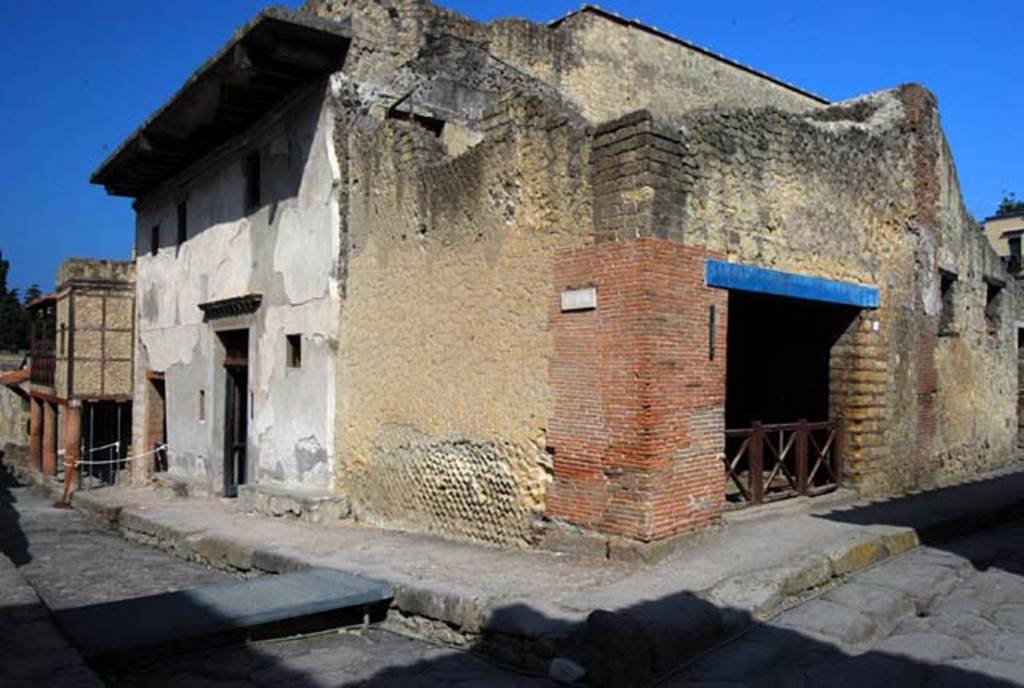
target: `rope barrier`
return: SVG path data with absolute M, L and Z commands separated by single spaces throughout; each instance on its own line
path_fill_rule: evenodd
M 93 454 L 103 450 L 116 447 L 116 448 L 120 448 L 121 443 L 120 441 L 116 441 L 99 447 L 95 447 L 87 451 L 86 454 Z
M 116 464 L 124 462 L 126 463 L 152 455 L 168 448 L 168 444 L 163 444 L 153 449 L 143 453 L 131 456 L 102 461 L 95 461 L 88 459 L 79 460 L 77 464 L 83 466 L 94 466 Z M 65 467 L 73 467 L 72 462 L 65 462 Z

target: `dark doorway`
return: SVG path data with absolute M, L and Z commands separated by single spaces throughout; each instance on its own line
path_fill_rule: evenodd
M 83 420 L 85 426 L 83 430 L 84 448 L 81 461 L 82 474 L 91 476 L 106 484 L 113 484 L 118 471 L 127 467 L 122 461 L 128 454 L 131 441 L 132 413 L 130 402 L 103 401 L 83 402 Z
M 248 330 L 235 330 L 218 333 L 224 348 L 225 390 L 224 461 L 224 497 L 237 497 L 238 486 L 246 483 L 247 469 L 248 403 Z
M 729 295 L 727 358 L 726 423 L 728 428 L 748 427 L 755 421 L 766 423 L 792 422 L 802 418 L 811 421 L 823 421 L 829 419 L 829 378 L 832 347 L 857 316 L 859 309 L 854 307 L 731 290 Z
M 152 452 L 153 458 L 152 468 L 153 472 L 166 472 L 168 468 L 166 402 L 165 381 L 162 374 L 151 371 L 147 374 L 148 382 L 148 389 L 146 415 L 146 431 L 145 452 Z
M 798 495 L 812 495 L 835 489 L 840 482 L 841 468 L 842 422 L 830 418 L 830 375 L 833 347 L 859 316 L 857 307 L 732 290 L 729 294 L 727 354 L 725 455 L 727 478 L 726 501 L 734 507 Z

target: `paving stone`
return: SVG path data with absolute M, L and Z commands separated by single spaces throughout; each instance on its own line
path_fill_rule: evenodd
M 992 569 L 973 575 L 967 586 L 972 596 L 981 601 L 990 605 L 1015 604 L 1024 604 L 1024 578 L 1017 574 L 1013 574 L 999 569 Z
M 1022 553 L 1006 554 L 1008 545 L 1014 548 L 1023 531 L 1015 527 L 1005 539 L 1006 529 L 996 529 L 960 539 L 946 550 L 944 546 L 923 548 L 858 575 L 819 598 L 796 607 L 707 656 L 669 686 L 737 685 L 747 680 L 757 685 L 787 688 L 925 686 L 967 688 L 1024 685 L 1024 602 L 1024 565 L 1015 563 Z M 983 552 L 985 548 L 1002 552 L 992 560 L 1008 568 L 980 570 L 969 564 L 964 552 Z M 889 636 L 872 638 L 863 620 L 870 619 L 875 632 Z M 975 537 L 984 542 L 984 547 L 972 546 Z
M 935 597 L 947 594 L 957 585 L 958 579 L 955 571 L 943 566 L 916 564 L 906 564 L 898 560 L 883 564 L 872 570 L 856 576 L 856 582 L 889 588 L 903 592 L 913 599 L 919 609 L 927 608 Z
M 914 614 L 915 608 L 914 603 L 908 595 L 896 590 L 854 582 L 839 587 L 827 594 L 824 599 L 841 605 L 867 615 L 875 622 L 878 632 L 886 633 L 896 626 L 902 620 Z
M 936 616 L 931 615 L 909 619 L 901 623 L 896 630 L 901 633 L 918 633 L 947 632 L 958 637 L 968 637 L 972 635 L 999 632 L 999 627 L 983 617 L 972 614 L 962 613 Z
M 954 658 L 963 658 L 971 655 L 973 650 L 970 644 L 960 639 L 936 633 L 912 633 L 891 636 L 875 645 L 872 651 L 907 657 L 916 660 L 935 663 Z
M 681 594 L 634 606 L 624 613 L 639 623 L 645 634 L 652 653 L 652 669 L 655 674 L 661 674 L 673 668 L 683 660 L 696 655 L 719 640 L 721 636 L 721 623 L 719 611 L 707 601 L 692 595 Z
M 966 572 L 973 568 L 971 562 L 965 557 L 955 552 L 927 547 L 922 547 L 915 550 L 907 552 L 899 559 L 897 563 L 914 565 L 918 564 L 940 566 L 952 569 L 959 573 Z
M 772 625 L 806 634 L 813 638 L 822 638 L 846 646 L 856 646 L 864 643 L 872 638 L 876 630 L 876 626 L 869 616 L 835 603 L 822 599 L 816 599 L 785 612 L 772 620 Z
M 969 637 L 969 641 L 978 654 L 994 659 L 1010 662 L 1024 662 L 1024 635 L 1003 633 L 987 633 Z
M 1004 605 L 995 611 L 990 617 L 992 621 L 1004 631 L 1015 633 L 1024 633 L 1024 605 Z
M 0 645 L 27 642 L 29 649 L 50 648 L 46 653 L 20 654 L 15 662 L 6 662 L 0 648 L 0 686 L 7 688 L 50 686 L 57 688 L 101 688 L 102 684 L 71 648 L 54 646 L 62 637 L 44 625 L 50 614 L 27 583 L 13 585 L 11 575 L 23 573 L 43 594 L 52 607 L 63 609 L 149 596 L 235 580 L 230 575 L 121 538 L 92 525 L 75 511 L 53 509 L 48 501 L 23 488 L 17 488 L 18 525 L 30 542 L 31 560 L 18 570 L 0 555 L 0 605 L 6 606 L 0 619 Z M 552 682 L 502 670 L 467 653 L 440 648 L 373 628 L 363 634 L 338 633 L 228 647 L 163 659 L 143 668 L 133 666 L 106 677 L 110 684 L 131 688 L 193 687 L 242 688 L 313 688 L 352 685 L 362 680 L 378 686 L 454 686 L 465 684 L 550 687 Z M 245 564 L 246 555 L 208 537 L 209 552 L 235 564 Z M 152 532 L 166 538 L 171 531 L 149 516 L 135 518 Z M 12 524 L 0 522 L 0 535 Z

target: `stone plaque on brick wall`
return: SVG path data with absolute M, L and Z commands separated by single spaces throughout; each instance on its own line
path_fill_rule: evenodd
M 597 305 L 596 287 L 589 287 L 580 289 L 564 290 L 561 295 L 561 309 L 563 312 L 587 310 L 595 309 Z

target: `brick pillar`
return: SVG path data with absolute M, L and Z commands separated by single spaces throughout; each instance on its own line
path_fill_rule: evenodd
M 559 292 L 553 295 L 550 321 L 555 344 L 550 371 L 555 402 L 547 433 L 548 447 L 554 452 L 554 482 L 547 496 L 547 517 L 589 529 L 648 543 L 715 523 L 724 509 L 725 475 L 721 457 L 724 447 L 725 372 L 728 311 L 727 291 L 704 286 L 705 251 L 656 238 L 608 242 L 564 254 L 556 260 L 555 279 Z M 578 312 L 561 312 L 559 290 L 592 285 L 598 294 L 596 309 Z
M 79 472 L 78 463 L 80 459 L 81 439 L 81 404 L 77 401 L 69 401 L 65 411 L 65 431 L 64 435 L 65 445 L 65 461 L 68 465 L 65 469 L 65 482 L 76 488 L 77 486 Z M 71 471 L 68 466 L 74 465 L 75 469 Z
M 42 469 L 43 412 L 42 406 L 43 402 L 33 396 L 30 400 L 30 426 L 29 449 L 29 459 L 28 463 L 31 471 L 39 473 Z
M 554 347 L 550 371 L 555 400 L 547 436 L 549 450 L 554 452 L 554 482 L 547 496 L 547 517 L 640 542 L 653 542 L 716 522 L 724 509 L 725 475 L 723 467 L 727 292 L 704 284 L 705 259 L 722 257 L 682 242 L 685 233 L 683 203 L 695 168 L 677 132 L 664 128 L 643 111 L 598 127 L 594 135 L 590 168 L 596 245 L 558 255 L 554 265 L 556 293 L 552 295 L 550 318 Z M 561 290 L 594 287 L 598 300 L 593 310 L 561 312 Z
M 55 404 L 43 400 L 42 463 L 42 473 L 46 476 L 55 475 L 57 458 L 57 409 Z

